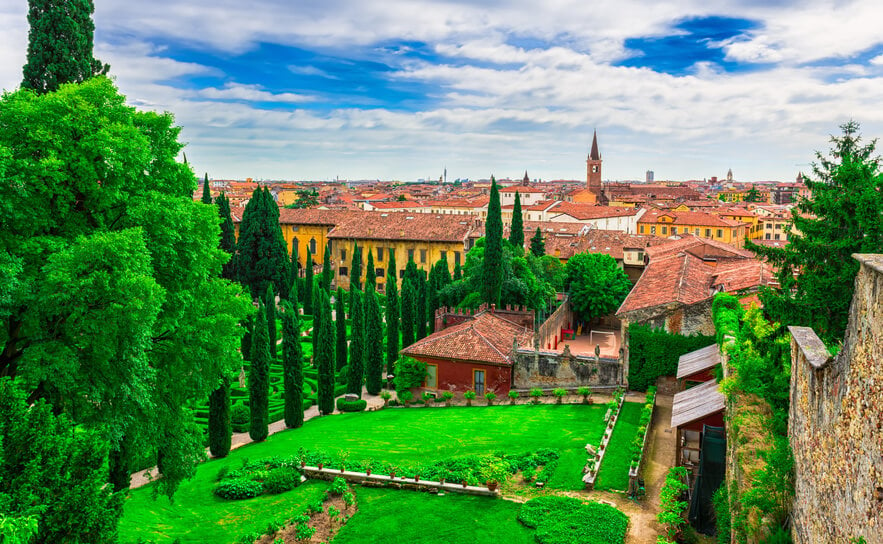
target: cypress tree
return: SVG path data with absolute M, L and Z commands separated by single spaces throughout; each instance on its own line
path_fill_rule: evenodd
M 441 305 L 439 295 L 442 289 L 452 282 L 447 261 L 445 259 L 441 259 L 435 263 L 430 272 L 428 287 L 428 314 L 430 331 L 434 332 L 435 328 L 435 314 Z
M 233 262 L 236 251 L 236 245 L 235 228 L 233 223 L 229 201 L 222 191 L 217 198 L 216 202 L 221 220 L 221 233 L 220 248 L 230 255 L 229 260 L 223 265 L 221 277 L 231 280 L 236 280 L 236 273 L 233 267 Z
M 277 357 L 277 346 L 276 309 L 275 294 L 271 283 L 267 285 L 267 291 L 265 296 L 264 303 L 266 310 L 266 314 L 268 330 L 269 350 L 271 357 L 271 361 L 275 361 Z
M 94 7 L 93 0 L 29 0 L 28 21 L 30 25 L 27 62 L 23 68 L 22 87 L 34 90 L 39 94 L 56 91 L 61 84 L 82 82 L 95 75 L 106 74 L 110 68 L 93 57 L 94 25 L 92 18 Z
M 350 307 L 351 317 L 351 336 L 349 348 L 349 357 L 346 393 L 355 394 L 361 397 L 364 372 L 365 323 L 362 297 L 357 289 L 351 289 Z
M 492 184 L 485 231 L 485 247 L 482 271 L 482 299 L 489 304 L 499 304 L 501 294 L 502 280 L 502 223 L 499 193 L 495 180 L 492 175 Z
M 202 203 L 209 204 L 213 203 L 209 186 L 209 182 L 208 177 L 206 172 L 205 175 L 203 185 L 203 190 L 201 199 Z
M 373 252 L 368 251 L 368 256 L 365 277 L 365 290 L 371 289 L 372 290 L 376 290 L 376 273 L 374 265 Z
M 352 256 L 350 274 L 350 283 L 351 289 L 354 288 L 361 291 L 361 248 L 357 245 L 354 244 L 353 252 Z
M 226 457 L 231 449 L 232 435 L 231 409 L 230 402 L 230 379 L 224 375 L 221 385 L 209 395 L 209 417 L 208 426 L 210 454 L 214 457 Z
M 266 439 L 268 435 L 269 415 L 269 371 L 270 361 L 269 340 L 267 334 L 267 324 L 263 304 L 261 303 L 256 315 L 252 334 L 250 366 L 248 380 L 250 415 L 250 426 L 249 435 L 253 441 L 260 442 Z
M 318 369 L 318 407 L 321 414 L 326 415 L 334 412 L 334 362 L 335 352 L 333 342 L 334 335 L 329 308 L 329 297 L 326 291 L 320 288 L 317 292 L 316 303 L 321 310 L 317 310 L 318 332 L 313 331 L 318 337 L 317 349 L 314 356 L 316 365 Z M 314 320 L 314 328 L 317 322 Z
M 409 259 L 404 272 L 404 280 L 410 280 L 414 285 L 416 290 L 417 283 L 420 275 L 423 272 L 417 266 L 413 259 Z
M 545 255 L 545 244 L 543 235 L 540 228 L 538 226 L 534 235 L 531 239 L 530 251 L 533 255 L 537 257 L 541 257 Z
M 267 189 L 256 188 L 243 214 L 234 267 L 238 274 L 239 282 L 250 290 L 252 297 L 256 298 L 266 290 L 266 283 L 273 282 L 276 292 L 287 298 L 289 271 L 290 266 L 286 243 L 283 236 L 279 222 L 279 210 Z
M 519 193 L 516 190 L 512 221 L 510 227 L 510 235 L 509 240 L 513 247 L 523 249 L 524 247 L 524 238 L 522 210 Z
M 336 293 L 335 307 L 336 343 L 336 361 L 337 371 L 340 371 L 347 363 L 347 352 L 348 348 L 347 344 L 346 321 L 346 317 L 344 299 L 344 290 L 339 286 Z
M 307 251 L 305 263 L 304 293 L 303 304 L 304 314 L 313 315 L 313 294 L 314 288 L 313 283 L 313 264 L 312 255 L 310 250 L 308 247 Z
M 413 281 L 405 278 L 402 285 L 401 312 L 402 347 L 406 348 L 415 342 L 415 315 L 417 294 Z
M 293 291 L 291 295 L 293 299 L 282 303 L 283 360 L 284 414 L 285 425 L 289 428 L 296 428 L 302 426 L 304 420 L 303 401 L 303 355 L 300 340 L 300 321 L 298 317 L 296 291 Z
M 394 374 L 395 364 L 398 358 L 400 321 L 397 279 L 398 276 L 395 258 L 395 250 L 390 248 L 386 284 L 386 346 L 387 354 L 386 358 L 387 366 L 387 374 Z
M 243 360 L 251 361 L 251 350 L 253 326 L 253 316 L 248 316 L 242 324 L 245 330 L 240 343 L 240 349 Z
M 332 275 L 331 262 L 330 245 L 326 244 L 325 248 L 323 266 L 322 279 L 323 289 L 330 294 L 331 290 Z
M 426 337 L 427 331 L 427 282 L 422 269 L 417 282 L 417 296 L 415 310 L 415 324 L 416 340 L 420 340 Z
M 452 278 L 454 282 L 455 281 L 462 279 L 462 271 L 461 266 L 458 262 L 455 266 L 453 276 Z
M 383 379 L 382 375 L 383 363 L 382 338 L 383 337 L 381 309 L 374 290 L 368 286 L 365 297 L 365 363 L 366 391 L 372 395 L 378 395 L 381 391 Z

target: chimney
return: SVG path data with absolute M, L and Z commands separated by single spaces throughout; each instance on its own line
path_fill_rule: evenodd
M 493 314 L 495 311 L 495 307 L 497 306 L 493 303 L 491 303 L 490 306 L 490 312 Z

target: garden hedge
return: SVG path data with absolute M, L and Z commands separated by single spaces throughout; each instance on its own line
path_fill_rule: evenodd
M 654 385 L 660 376 L 675 376 L 677 372 L 678 359 L 682 355 L 710 345 L 715 343 L 715 337 L 702 335 L 686 336 L 668 333 L 661 329 L 653 329 L 646 325 L 631 324 L 629 328 L 629 368 L 628 383 L 630 389 L 638 391 L 646 391 L 648 387 Z

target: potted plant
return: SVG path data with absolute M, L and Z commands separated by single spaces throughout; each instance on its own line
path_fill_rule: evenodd
M 323 462 L 319 461 L 321 462 L 318 462 L 317 466 L 319 470 L 322 470 L 324 465 L 323 466 Z
M 465 488 L 466 488 L 468 484 L 467 482 L 468 481 L 464 479 L 463 481 L 462 479 L 462 487 Z
M 482 466 L 480 470 L 481 477 L 485 480 L 485 484 L 490 491 L 495 492 L 498 488 L 501 481 L 505 480 L 509 473 L 505 466 L 499 461 L 493 461 Z
M 466 405 L 468 406 L 472 406 L 472 400 L 476 398 L 476 394 L 475 391 L 469 390 L 471 391 L 467 391 L 464 393 L 464 397 L 466 400 Z
M 583 404 L 590 404 L 589 396 L 591 395 L 591 388 L 584 386 L 578 388 L 578 394 L 583 397 Z
M 408 408 L 410 404 L 413 399 L 413 393 L 407 390 L 397 393 L 399 400 L 404 402 L 405 407 Z
M 390 466 L 389 471 L 389 475 L 391 479 L 394 479 L 396 475 L 396 467 L 392 466 Z
M 453 392 L 449 391 L 444 391 L 442 394 L 445 404 L 446 407 L 450 407 L 451 403 L 451 401 L 454 396 Z
M 561 388 L 557 388 L 553 390 L 553 393 L 556 398 L 556 404 L 562 404 L 562 403 L 564 396 L 566 396 L 567 392 L 565 389 Z
M 543 392 L 541 388 L 535 387 L 530 390 L 530 395 L 532 398 L 532 404 L 539 404 L 541 399 L 539 398 L 543 396 Z
M 487 406 L 491 406 L 493 405 L 493 401 L 495 400 L 497 396 L 494 392 L 490 391 L 484 394 L 487 401 Z
M 514 391 L 515 390 L 510 390 L 507 394 L 510 400 L 510 404 L 513 405 L 516 403 L 516 399 L 517 399 L 519 395 L 518 392 Z
M 432 393 L 427 392 L 423 392 L 422 394 L 422 398 L 424 402 L 425 407 L 426 407 L 430 406 L 430 402 L 433 397 Z
M 384 407 L 387 407 L 392 395 L 389 391 L 383 390 L 380 395 L 384 402 Z

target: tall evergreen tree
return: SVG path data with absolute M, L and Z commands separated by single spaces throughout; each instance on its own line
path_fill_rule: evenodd
M 462 279 L 462 270 L 461 266 L 458 262 L 455 266 L 454 271 L 452 278 L 453 281 L 457 281 L 461 279 Z
M 318 407 L 321 414 L 326 415 L 334 412 L 334 374 L 335 362 L 334 335 L 329 306 L 329 296 L 324 289 L 318 288 L 316 298 L 318 323 L 314 320 L 314 327 L 318 326 L 318 331 L 314 331 L 318 338 L 315 355 L 315 364 L 318 370 Z
M 426 337 L 427 333 L 427 310 L 428 306 L 427 301 L 427 282 L 422 269 L 418 279 L 417 286 L 417 296 L 415 310 L 415 326 L 416 340 L 420 340 Z
M 289 300 L 282 303 L 283 361 L 284 415 L 285 426 L 289 428 L 301 427 L 304 421 L 303 400 L 303 355 L 300 340 L 300 322 L 297 309 L 296 291 L 292 291 Z
M 405 278 L 402 285 L 401 312 L 402 348 L 406 348 L 415 342 L 415 317 L 417 293 L 413 281 Z
M 23 88 L 31 89 L 40 94 L 56 91 L 60 85 L 67 83 L 79 83 L 95 75 L 106 74 L 110 68 L 93 57 L 94 25 L 92 18 L 94 7 L 93 0 L 29 0 L 28 21 L 30 25 L 27 62 L 23 68 Z
M 287 297 L 290 264 L 286 244 L 281 230 L 278 207 L 267 189 L 256 188 L 246 206 L 240 226 L 240 232 L 234 266 L 239 277 L 239 282 L 250 290 L 252 297 L 256 298 L 264 293 L 268 282 L 273 282 L 276 291 Z
M 376 290 L 376 273 L 375 269 L 373 256 L 373 252 L 368 251 L 367 263 L 365 277 L 365 288 L 366 292 L 369 289 Z
M 351 289 L 350 307 L 351 317 L 351 335 L 349 347 L 349 356 L 347 380 L 347 393 L 361 396 L 363 379 L 364 378 L 365 324 L 363 305 L 363 298 L 357 289 Z
M 313 261 L 310 249 L 308 247 L 306 256 L 305 265 L 304 292 L 303 304 L 304 314 L 309 315 L 313 315 L 314 311 L 313 306 L 314 291 L 313 268 Z
M 398 276 L 395 257 L 395 250 L 390 248 L 386 284 L 386 346 L 387 352 L 386 356 L 387 370 L 387 374 L 394 374 L 395 366 L 398 356 L 400 338 L 399 337 L 400 323 L 399 302 L 397 282 Z
M 351 289 L 354 288 L 361 291 L 361 278 L 362 256 L 361 248 L 357 245 L 354 245 L 351 261 L 350 274 L 350 283 Z
M 540 227 L 537 227 L 536 231 L 534 235 L 531 239 L 530 251 L 533 255 L 537 257 L 541 257 L 545 255 L 545 244 L 543 235 Z
M 249 435 L 253 441 L 260 442 L 266 439 L 268 435 L 269 415 L 269 376 L 270 360 L 269 341 L 267 333 L 267 326 L 266 313 L 263 303 L 259 303 L 259 310 L 256 315 L 252 334 L 250 366 L 248 380 L 250 415 L 250 424 Z
M 254 325 L 253 316 L 249 315 L 241 324 L 244 329 L 244 333 L 240 342 L 240 350 L 242 358 L 247 361 L 250 361 L 251 357 L 252 334 Z
M 367 286 L 365 294 L 365 363 L 366 390 L 369 394 L 376 395 L 380 393 L 382 386 L 383 355 L 382 344 L 383 333 L 382 326 L 382 316 L 379 302 L 373 289 Z
M 322 280 L 323 287 L 329 294 L 331 291 L 331 286 L 333 274 L 331 266 L 331 260 L 330 245 L 326 244 L 325 248 L 323 265 Z
M 202 203 L 208 204 L 212 204 L 213 202 L 210 189 L 207 173 L 206 172 L 204 178 L 202 195 L 201 199 Z
M 435 332 L 435 316 L 436 312 L 441 306 L 439 295 L 440 291 L 452 282 L 448 264 L 445 259 L 440 259 L 433 266 L 430 272 L 428 284 L 428 315 L 430 332 Z
M 512 220 L 510 228 L 510 233 L 509 242 L 516 248 L 524 248 L 524 238 L 522 208 L 518 191 L 516 191 L 513 212 Z
M 220 248 L 230 255 L 230 259 L 223 265 L 221 277 L 231 280 L 236 280 L 236 274 L 233 268 L 233 257 L 236 251 L 236 245 L 235 228 L 233 223 L 229 201 L 222 191 L 217 198 L 216 202 L 221 220 L 221 233 Z
M 268 334 L 268 343 L 271 361 L 275 361 L 277 357 L 277 339 L 276 306 L 275 295 L 272 284 L 268 283 L 266 293 L 264 299 L 264 305 L 266 310 L 266 314 Z
M 348 348 L 347 343 L 346 318 L 344 296 L 344 292 L 342 288 L 338 286 L 335 299 L 336 350 L 336 367 L 339 372 L 347 363 L 347 356 Z
M 210 452 L 213 457 L 226 457 L 231 449 L 232 433 L 230 394 L 230 379 L 224 375 L 221 385 L 209 395 L 209 414 L 208 423 L 209 445 Z
M 482 299 L 489 304 L 499 304 L 502 285 L 502 222 L 499 192 L 495 180 L 492 175 L 492 184 L 485 231 L 485 246 L 482 281 Z

